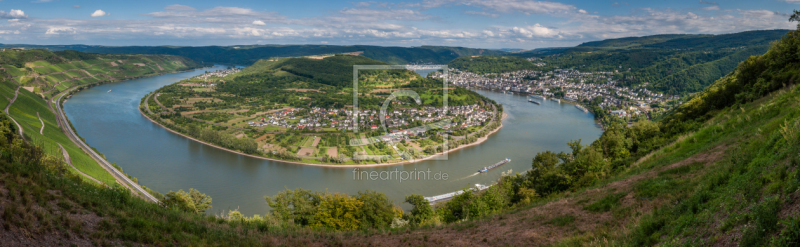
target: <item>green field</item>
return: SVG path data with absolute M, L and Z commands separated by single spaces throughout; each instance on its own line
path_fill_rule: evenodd
M 20 90 L 19 95 L 16 100 L 9 109 L 10 114 L 22 127 L 27 140 L 43 145 L 47 153 L 56 157 L 62 157 L 62 154 L 56 143 L 62 144 L 69 154 L 75 167 L 90 176 L 107 184 L 112 185 L 116 184 L 115 179 L 89 156 L 69 139 L 61 130 L 58 126 L 56 119 L 55 114 L 49 110 L 46 102 L 37 95 L 31 93 L 26 90 Z M 0 84 L 0 93 L 4 97 L 13 98 L 15 85 L 5 82 Z M 41 123 L 37 115 L 37 111 L 45 124 L 44 135 L 40 134 Z M 4 107 L 8 102 L 4 100 Z

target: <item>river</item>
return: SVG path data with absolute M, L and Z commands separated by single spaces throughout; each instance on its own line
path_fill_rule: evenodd
M 231 153 L 198 143 L 172 133 L 149 121 L 138 112 L 138 104 L 143 96 L 161 87 L 211 70 L 224 69 L 223 65 L 208 69 L 170 74 L 102 85 L 77 93 L 64 104 L 64 110 L 78 133 L 88 144 L 104 154 L 109 161 L 122 167 L 125 173 L 137 178 L 140 184 L 163 193 L 194 188 L 212 197 L 212 209 L 208 212 L 217 214 L 224 210 L 238 209 L 246 215 L 265 214 L 270 210 L 263 197 L 274 195 L 285 189 L 303 188 L 318 191 L 340 192 L 354 194 L 368 189 L 383 192 L 398 205 L 408 208 L 402 201 L 406 195 L 415 194 L 430 196 L 455 191 L 477 183 L 488 184 L 497 179 L 503 171 L 523 172 L 530 169 L 533 156 L 542 150 L 568 151 L 567 141 L 582 138 L 584 144 L 591 143 L 603 133 L 594 123 L 592 115 L 578 110 L 572 105 L 546 101 L 539 105 L 528 103 L 525 96 L 486 91 L 477 92 L 502 104 L 508 116 L 503 122 L 504 127 L 481 144 L 451 152 L 446 160 L 432 160 L 406 165 L 361 169 L 365 171 L 431 171 L 431 178 L 424 180 L 377 179 L 357 178 L 353 169 L 313 167 L 256 159 Z M 511 158 L 511 162 L 484 174 L 473 175 L 481 168 L 499 161 L 504 158 Z M 447 174 L 448 180 L 432 178 L 435 173 Z

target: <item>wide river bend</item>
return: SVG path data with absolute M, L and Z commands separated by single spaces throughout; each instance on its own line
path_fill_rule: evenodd
M 592 115 L 578 110 L 572 105 L 546 101 L 539 105 L 527 102 L 525 96 L 486 91 L 477 92 L 502 104 L 508 116 L 503 122 L 504 127 L 481 144 L 451 152 L 446 160 L 430 160 L 412 164 L 360 169 L 367 171 L 431 171 L 432 175 L 439 172 L 448 174 L 448 180 L 382 180 L 358 179 L 353 169 L 313 167 L 251 158 L 220 150 L 176 135 L 151 122 L 139 113 L 138 104 L 143 96 L 161 87 L 206 72 L 225 68 L 216 66 L 207 69 L 143 78 L 98 86 L 77 93 L 64 104 L 64 110 L 78 133 L 88 144 L 104 154 L 109 161 L 122 167 L 125 173 L 138 178 L 139 183 L 162 193 L 174 190 L 194 188 L 213 197 L 211 213 L 216 214 L 224 210 L 238 209 L 246 215 L 266 214 L 269 209 L 263 197 L 274 195 L 282 190 L 299 188 L 321 191 L 355 193 L 369 189 L 385 193 L 397 204 L 409 208 L 401 201 L 408 194 L 436 195 L 454 191 L 477 183 L 488 184 L 497 179 L 503 171 L 523 172 L 531 168 L 531 160 L 538 151 L 568 151 L 567 141 L 582 138 L 584 144 L 591 143 L 603 133 L 594 123 Z M 473 175 L 481 168 L 499 161 L 504 158 L 511 158 L 511 162 L 484 174 Z

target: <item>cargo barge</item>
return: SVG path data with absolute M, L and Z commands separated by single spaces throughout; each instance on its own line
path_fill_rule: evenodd
M 482 173 L 483 173 L 500 166 L 505 164 L 511 161 L 507 158 L 490 166 L 485 167 L 477 172 Z

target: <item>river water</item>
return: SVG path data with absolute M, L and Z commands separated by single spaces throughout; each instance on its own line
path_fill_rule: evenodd
M 161 87 L 202 73 L 225 68 L 219 66 L 208 69 L 150 77 L 97 86 L 77 93 L 64 104 L 64 110 L 80 136 L 91 146 L 103 153 L 109 161 L 122 167 L 125 173 L 137 178 L 139 183 L 162 193 L 174 190 L 194 188 L 214 198 L 210 213 L 218 213 L 224 210 L 238 209 L 246 215 L 266 214 L 269 209 L 263 197 L 274 195 L 285 189 L 303 188 L 318 191 L 340 192 L 354 194 L 368 189 L 383 192 L 398 205 L 408 208 L 402 201 L 406 195 L 415 194 L 430 196 L 455 191 L 477 183 L 488 184 L 497 179 L 503 171 L 523 172 L 531 168 L 531 160 L 538 151 L 568 151 L 567 141 L 581 138 L 586 145 L 601 136 L 601 130 L 594 124 L 592 115 L 578 110 L 572 105 L 546 101 L 539 106 L 528 102 L 524 96 L 485 91 L 478 92 L 502 104 L 508 116 L 503 122 L 505 126 L 482 144 L 451 152 L 445 160 L 432 160 L 406 165 L 360 169 L 354 173 L 354 169 L 312 167 L 257 159 L 234 154 L 192 141 L 168 131 L 144 118 L 138 111 L 138 104 L 143 96 Z M 417 180 L 403 180 L 397 175 L 387 179 L 371 179 L 362 172 L 401 171 L 430 171 L 430 177 Z M 509 157 L 512 162 L 483 174 L 475 175 L 476 170 Z M 433 178 L 436 173 L 447 174 L 447 180 Z

